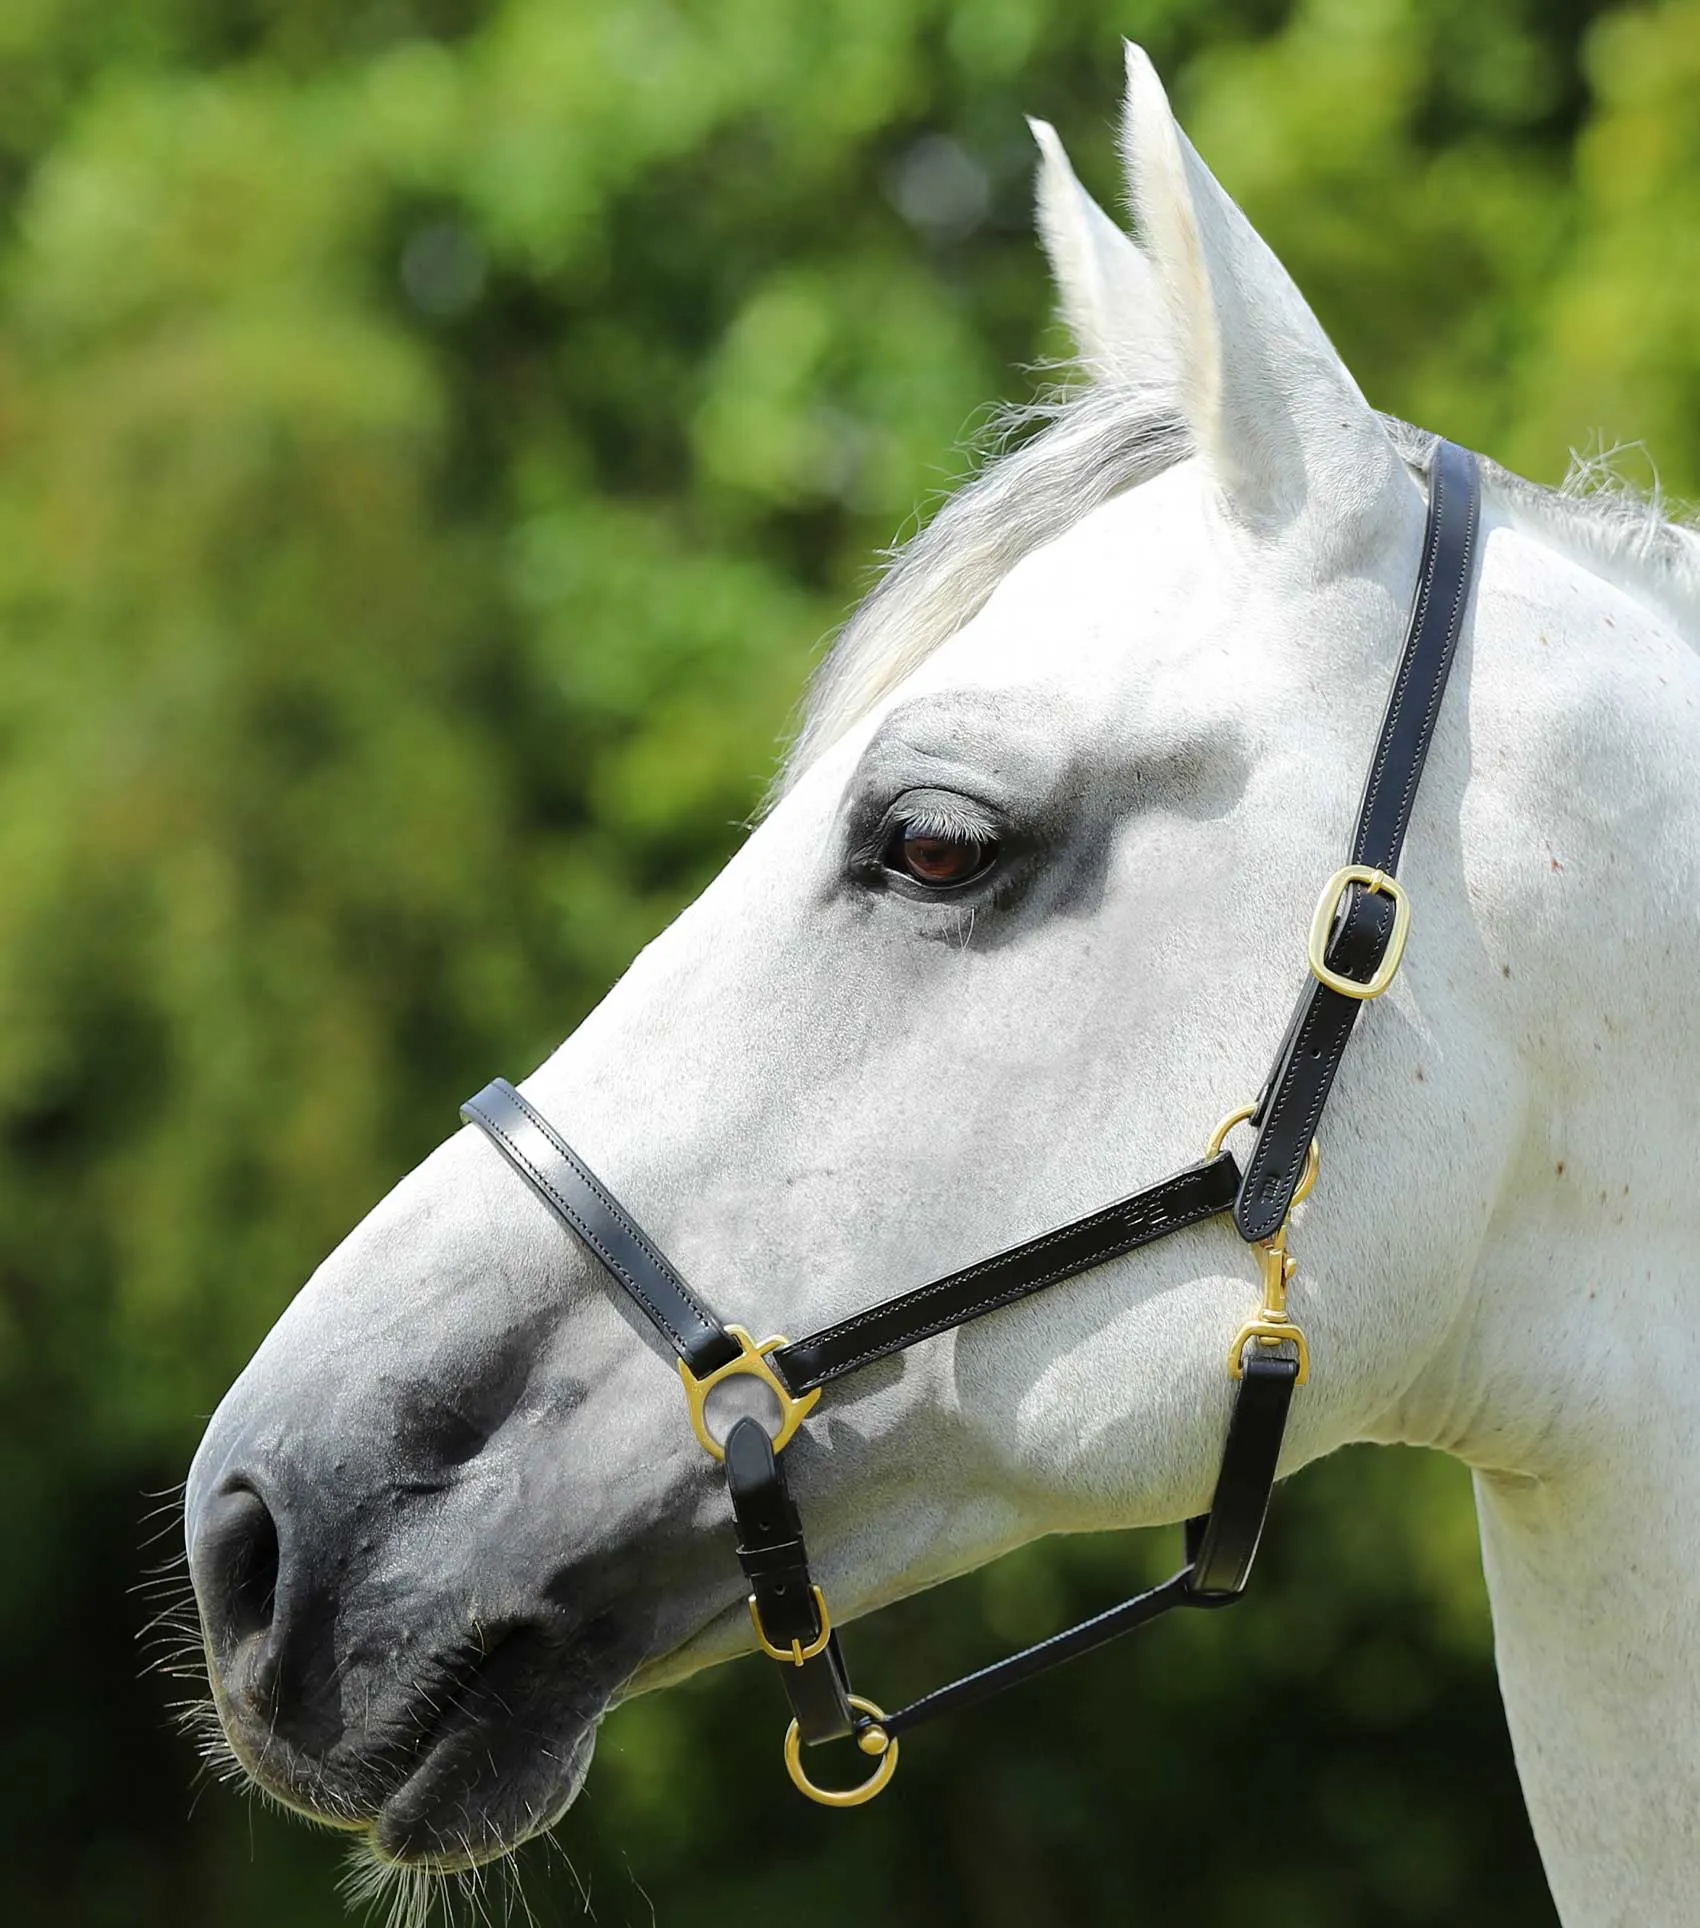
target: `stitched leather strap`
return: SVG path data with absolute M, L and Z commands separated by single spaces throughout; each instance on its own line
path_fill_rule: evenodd
M 1088 1215 L 881 1304 L 777 1351 L 771 1362 L 792 1392 L 799 1395 L 864 1365 L 1026 1297 L 1033 1292 L 1229 1209 L 1241 1180 L 1233 1155 L 1224 1151 L 1168 1179 Z
M 1297 1361 L 1267 1351 L 1254 1342 L 1246 1351 L 1216 1487 L 1208 1513 L 1186 1524 L 1186 1542 L 1191 1592 L 1229 1600 L 1240 1595 L 1249 1580 L 1273 1493 L 1282 1442 L 1298 1373 Z
M 790 1495 L 782 1463 L 761 1423 L 747 1416 L 733 1426 L 727 1438 L 725 1468 L 738 1534 L 737 1555 L 752 1590 L 764 1637 L 774 1648 L 808 1650 L 822 1633 L 799 1516 Z M 803 1740 L 811 1744 L 849 1734 L 855 1718 L 848 1703 L 848 1680 L 835 1631 L 823 1650 L 797 1664 L 789 1658 L 779 1663 L 779 1671 Z
M 1237 1596 L 1209 1597 L 1192 1595 L 1188 1584 L 1191 1572 L 1186 1568 L 1163 1583 L 1067 1630 L 923 1696 L 892 1713 L 878 1724 L 894 1737 L 943 1714 L 964 1710 L 1069 1660 L 1081 1656 L 1176 1609 L 1192 1606 L 1225 1604 Z
M 939 1715 L 972 1706 L 1174 1611 L 1227 1606 L 1238 1600 L 1248 1580 L 1272 1494 L 1280 1449 L 1297 1372 L 1296 1362 L 1266 1353 L 1250 1347 L 1234 1403 L 1224 1455 L 1209 1513 L 1186 1524 L 1187 1565 L 1169 1580 L 1063 1632 L 926 1695 L 896 1711 L 879 1724 L 895 1736 Z
M 498 1077 L 461 1108 L 461 1117 L 481 1129 L 554 1216 L 584 1244 L 699 1378 L 739 1356 L 739 1346 L 694 1295 L 657 1246 L 553 1128 L 507 1080 Z
M 1228 1209 L 1241 1182 L 1234 1156 L 1225 1151 L 1107 1207 L 915 1289 L 773 1353 L 770 1362 L 795 1397 L 860 1367 Z M 462 1107 L 461 1117 L 480 1127 L 556 1218 L 580 1239 L 699 1377 L 738 1356 L 739 1348 L 610 1191 L 535 1108 L 505 1079 L 497 1079 Z
M 1420 573 L 1398 670 L 1360 806 L 1351 862 L 1394 874 L 1464 618 L 1474 573 L 1480 508 L 1479 466 L 1473 453 L 1438 439 L 1431 460 L 1428 512 Z M 1235 1225 L 1247 1241 L 1272 1238 L 1286 1220 L 1321 1113 L 1361 1004 L 1311 978 L 1307 979 L 1254 1118 L 1260 1132 L 1235 1204 Z M 1364 981 L 1382 958 L 1392 927 L 1392 904 L 1386 895 L 1349 886 L 1326 957 L 1333 970 Z

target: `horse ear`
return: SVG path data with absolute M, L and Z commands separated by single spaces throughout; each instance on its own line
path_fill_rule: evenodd
M 1030 117 L 1029 125 L 1041 153 L 1036 192 L 1038 226 L 1057 289 L 1062 316 L 1074 339 L 1080 364 L 1101 380 L 1174 391 L 1178 381 L 1173 334 L 1164 288 L 1152 263 L 1082 187 L 1052 125 Z
M 1232 513 L 1250 526 L 1277 529 L 1317 506 L 1335 526 L 1386 508 L 1391 487 L 1411 488 L 1386 432 L 1290 277 L 1212 175 L 1176 123 L 1161 83 L 1142 48 L 1126 47 L 1127 93 L 1122 145 L 1130 196 L 1144 250 L 1164 285 L 1175 340 L 1181 409 Z

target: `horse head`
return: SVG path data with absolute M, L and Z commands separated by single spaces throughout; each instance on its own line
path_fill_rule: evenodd
M 1123 147 L 1137 241 L 1092 204 L 1041 126 L 1040 225 L 1088 381 L 1050 423 L 958 495 L 898 560 L 824 663 L 783 782 L 739 854 L 524 1087 L 725 1316 L 762 1335 L 810 1330 L 1198 1158 L 1211 1123 L 1258 1091 L 1292 999 L 1309 907 L 1345 841 L 1407 613 L 1424 529 L 1423 441 L 1372 411 L 1295 286 L 1180 133 L 1149 63 L 1131 50 Z M 696 1440 L 668 1349 L 476 1133 L 452 1135 L 325 1262 L 264 1342 L 209 1425 L 188 1485 L 187 1532 L 218 1711 L 237 1757 L 281 1801 L 366 1833 L 381 1858 L 443 1869 L 475 1863 L 554 1823 L 581 1788 L 604 1710 L 752 1645 L 723 1486 Z M 1419 910 L 1404 974 L 1353 1047 L 1294 1286 L 1316 1365 L 1287 1433 L 1284 1471 L 1357 1438 L 1416 1438 L 1521 1469 L 1508 1438 L 1544 1436 L 1541 1398 L 1506 1389 L 1526 1364 L 1527 1297 L 1481 1284 L 1528 1223 L 1508 1201 L 1529 1160 L 1535 1028 L 1556 940 L 1537 812 L 1576 809 L 1548 772 L 1569 711 L 1551 687 L 1533 710 L 1495 663 L 1535 646 L 1553 567 L 1489 500 L 1490 557 L 1459 657 L 1471 717 L 1437 734 L 1405 873 Z M 831 1391 L 786 1451 L 824 1590 L 841 1622 L 1048 1532 L 1183 1520 L 1209 1503 L 1232 1391 L 1222 1360 L 1258 1289 L 1241 1242 L 1204 1224 L 880 1363 Z

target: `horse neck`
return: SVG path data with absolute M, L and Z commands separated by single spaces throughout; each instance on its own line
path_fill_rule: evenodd
M 1692 1154 L 1692 1122 L 1670 1140 L 1662 1178 L 1598 1141 L 1578 1159 L 1541 1158 L 1544 1172 L 1530 1171 L 1529 1201 L 1510 1218 L 1480 1287 L 1521 1312 L 1521 1357 L 1513 1373 L 1500 1366 L 1497 1406 L 1473 1425 L 1476 1494 L 1499 1673 L 1522 1784 L 1555 1899 L 1567 1928 L 1687 1919 L 1692 1915 L 1693 1815 L 1700 1810 L 1700 1627 L 1692 1610 L 1700 1536 L 1700 1429 L 1695 1422 L 1700 1357 L 1690 1315 L 1700 1274 L 1677 1185 Z M 1693 1066 L 1681 1065 L 1668 1075 L 1691 1107 Z M 1564 1196 L 1573 1178 L 1584 1199 Z
M 1499 1670 L 1521 1776 L 1556 1900 L 1568 1926 L 1687 1919 L 1692 1912 L 1693 1815 L 1700 1810 L 1700 1617 L 1691 1612 L 1700 1546 L 1700 1366 L 1693 1211 L 1696 1085 L 1700 1064 L 1691 1012 L 1696 907 L 1700 905 L 1700 817 L 1691 776 L 1700 717 L 1700 655 L 1664 613 L 1512 542 L 1498 607 L 1522 613 L 1496 626 L 1493 578 L 1486 579 L 1471 694 L 1471 787 L 1461 817 L 1494 826 L 1471 886 L 1476 927 L 1504 961 L 1504 1010 L 1527 1081 L 1524 1117 L 1463 1318 L 1377 1435 L 1450 1449 L 1473 1464 Z

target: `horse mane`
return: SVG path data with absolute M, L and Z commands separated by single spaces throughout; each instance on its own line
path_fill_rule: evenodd
M 1120 385 L 1099 384 L 1007 412 L 996 419 L 990 457 L 911 538 L 890 550 L 874 587 L 839 633 L 808 685 L 795 736 L 773 792 L 777 801 L 804 770 L 980 610 L 1018 561 L 1071 528 L 1101 503 L 1169 469 L 1194 451 L 1190 430 L 1172 408 Z M 1700 532 L 1674 515 L 1659 489 L 1637 490 L 1613 466 L 1618 450 L 1573 457 L 1569 474 L 1559 489 L 1538 485 L 1486 458 L 1482 462 L 1484 489 L 1519 528 L 1569 555 L 1700 636 Z M 1425 472 L 1433 435 L 1395 417 L 1382 416 L 1397 451 L 1415 472 Z
M 1573 450 L 1567 476 L 1558 489 L 1536 484 L 1488 459 L 1482 462 L 1484 484 L 1519 529 L 1554 546 L 1672 622 L 1695 643 L 1700 645 L 1700 529 L 1691 513 L 1666 499 L 1656 479 L 1644 490 L 1622 474 L 1616 462 L 1638 444 L 1586 453 Z

